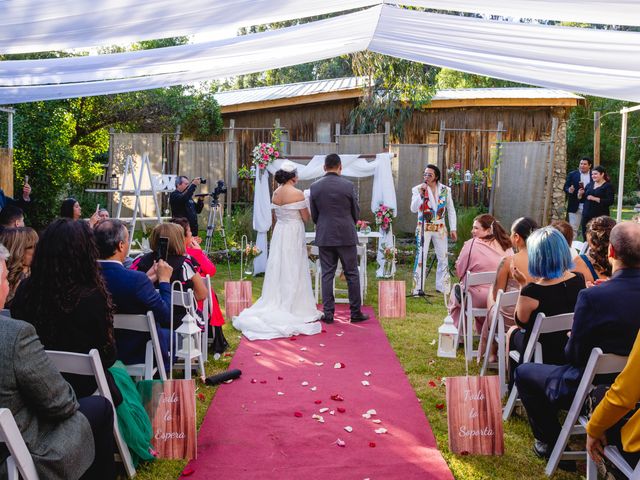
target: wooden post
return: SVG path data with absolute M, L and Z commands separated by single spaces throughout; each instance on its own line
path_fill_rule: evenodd
M 593 162 L 594 166 L 600 165 L 600 130 L 601 124 L 600 120 L 601 116 L 599 111 L 594 111 L 594 127 L 593 150 Z
M 340 153 L 339 145 L 340 143 L 341 127 L 340 123 L 336 123 L 335 126 L 335 136 L 336 152 L 339 153 Z
M 231 218 L 232 192 L 232 188 L 237 186 L 237 175 L 232 175 L 237 169 L 237 160 L 236 156 L 237 150 L 235 138 L 235 119 L 229 119 L 229 128 L 227 131 L 227 142 L 225 168 L 225 181 L 228 185 L 225 204 L 227 217 Z
M 439 136 L 438 143 L 438 154 L 437 163 L 439 168 L 441 172 L 445 172 L 444 157 L 445 133 L 445 121 L 441 119 L 440 126 Z
M 495 197 L 496 183 L 498 176 L 497 174 L 499 166 L 500 158 L 500 145 L 502 141 L 502 137 L 503 121 L 498 122 L 496 137 L 496 144 L 497 154 L 496 163 L 488 174 L 491 175 L 491 187 L 489 205 L 488 213 L 491 215 L 494 215 L 495 203 Z
M 549 223 L 550 207 L 553 190 L 553 164 L 555 156 L 555 139 L 558 126 L 558 117 L 552 117 L 552 126 L 550 142 L 550 156 L 547 170 L 546 189 L 547 187 L 541 226 Z
M 384 138 L 383 143 L 384 141 L 384 147 L 388 147 L 390 144 L 390 122 L 386 121 L 384 125 L 385 130 L 384 134 Z
M 0 149 L 0 189 L 2 189 L 7 196 L 12 197 L 14 192 L 13 177 L 13 149 L 14 145 L 13 140 L 13 117 L 15 110 L 11 108 L 6 108 L 0 107 L 0 112 L 6 112 L 8 116 L 7 131 L 7 148 L 6 153 L 2 153 L 2 149 Z

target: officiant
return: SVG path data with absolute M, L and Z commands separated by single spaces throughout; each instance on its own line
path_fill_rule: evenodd
M 440 182 L 441 176 L 440 169 L 436 165 L 430 164 L 425 167 L 423 176 L 424 182 L 412 188 L 412 196 L 410 210 L 418 215 L 416 231 L 416 256 L 414 264 L 414 280 L 413 293 L 417 294 L 420 290 L 424 290 L 424 283 L 428 266 L 423 264 L 427 257 L 430 245 L 432 242 L 437 259 L 436 284 L 436 290 L 445 293 L 445 285 L 449 283 L 447 251 L 448 247 L 446 219 L 448 218 L 450 236 L 453 241 L 457 241 L 456 222 L 456 213 L 450 188 Z

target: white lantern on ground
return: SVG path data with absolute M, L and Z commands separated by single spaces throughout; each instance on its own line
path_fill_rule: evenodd
M 175 330 L 175 333 L 179 335 L 182 341 L 181 346 L 176 352 L 176 357 L 184 359 L 185 365 L 185 379 L 191 379 L 192 359 L 201 357 L 200 345 L 201 347 L 201 338 L 202 332 L 195 319 L 188 311 L 182 320 L 182 325 Z
M 443 324 L 439 327 L 438 331 L 439 335 L 438 348 L 437 357 L 455 358 L 457 353 L 458 337 L 458 330 L 455 326 L 452 318 L 449 314 L 444 320 Z

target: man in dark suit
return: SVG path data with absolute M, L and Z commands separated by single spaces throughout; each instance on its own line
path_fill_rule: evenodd
M 43 479 L 115 479 L 115 466 L 113 458 L 113 407 L 105 397 L 93 396 L 77 400 L 72 388 L 64 379 L 46 354 L 33 326 L 26 322 L 2 317 L 0 321 L 0 408 L 8 408 L 11 412 L 34 462 L 39 477 Z M 9 252 L 0 244 L 0 309 L 3 308 L 9 290 L 6 263 Z M 9 452 L 5 444 L 0 444 L 0 478 L 7 478 L 7 459 Z
M 578 192 L 580 188 L 584 188 L 592 181 L 591 176 L 592 160 L 588 157 L 582 157 L 579 163 L 578 169 L 570 172 L 567 176 L 564 188 L 568 201 L 567 209 L 568 215 L 568 220 L 572 227 L 576 236 L 580 230 L 584 202 L 584 198 L 582 199 L 578 198 Z
M 101 271 L 112 298 L 117 313 L 144 314 L 149 310 L 153 312 L 164 359 L 165 365 L 169 365 L 168 361 L 171 294 L 170 278 L 173 270 L 171 266 L 162 259 L 146 274 L 142 272 L 126 269 L 122 264 L 128 253 L 129 235 L 125 226 L 120 220 L 110 219 L 99 223 L 94 230 L 97 246 L 99 251 Z M 143 332 L 116 331 L 115 336 L 117 344 L 118 358 L 126 364 L 144 363 L 146 344 L 150 337 Z M 156 278 L 159 282 L 159 293 L 153 288 Z
M 640 327 L 640 244 L 640 225 L 632 222 L 622 222 L 611 230 L 608 256 L 614 270 L 611 279 L 599 285 L 581 291 L 578 296 L 570 338 L 565 349 L 565 357 L 569 364 L 560 366 L 530 363 L 519 366 L 515 374 L 515 383 L 526 410 L 535 439 L 534 450 L 540 457 L 548 457 L 562 428 L 556 415 L 560 409 L 568 409 L 577 390 L 583 372 L 592 349 L 598 346 L 605 353 L 612 353 L 625 356 L 629 355 Z
M 357 252 L 358 239 L 355 225 L 359 216 L 358 198 L 353 183 L 341 177 L 342 167 L 340 157 L 336 154 L 330 154 L 326 156 L 324 165 L 325 175 L 310 186 L 310 207 L 312 219 L 316 225 L 316 234 L 315 243 L 318 247 L 322 273 L 323 322 L 332 324 L 335 307 L 335 300 L 333 288 L 335 272 L 340 259 L 347 282 L 351 316 L 351 322 L 359 322 L 369 319 L 368 315 L 362 314 Z
M 170 194 L 169 201 L 173 218 L 186 218 L 189 222 L 192 234 L 197 240 L 198 236 L 198 224 L 197 215 L 202 212 L 204 205 L 204 198 L 200 197 L 196 204 L 193 200 L 193 196 L 197 187 L 203 180 L 199 177 L 195 178 L 190 182 L 186 176 L 178 176 L 175 181 L 176 189 Z

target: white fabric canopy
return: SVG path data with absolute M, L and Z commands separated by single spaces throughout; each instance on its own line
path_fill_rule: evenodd
M 377 52 L 419 62 L 541 86 L 624 100 L 640 101 L 640 33 L 513 23 L 428 13 L 380 5 L 366 10 L 306 24 L 218 41 L 167 48 L 88 57 L 0 62 L 0 104 L 12 104 L 24 102 L 107 94 L 169 86 L 243 74 L 308 62 L 368 49 Z
M 531 19 L 589 23 L 594 24 L 623 25 L 640 26 L 640 3 L 636 0 L 615 0 L 609 1 L 583 0 L 481 0 L 402 0 L 397 2 L 386 2 L 434 9 L 503 16 L 507 17 Z
M 374 212 L 381 203 L 392 208 L 397 212 L 397 203 L 391 167 L 391 154 L 387 153 L 376 154 L 376 160 L 369 162 L 358 155 L 340 155 L 343 176 L 358 178 L 373 176 L 371 211 Z M 254 273 L 265 272 L 268 253 L 267 234 L 272 225 L 271 206 L 271 200 L 269 195 L 268 174 L 256 175 L 253 208 L 253 226 L 257 233 L 256 243 L 263 252 L 254 262 Z M 299 180 L 312 180 L 324 175 L 324 163 L 325 155 L 315 155 L 307 165 L 295 163 Z M 277 160 L 268 166 L 268 171 L 273 174 L 277 171 L 285 160 Z
M 319 1 L 297 0 L 190 0 L 186 2 L 176 2 L 172 0 L 110 0 L 106 2 L 97 2 L 93 0 L 0 0 L 0 53 L 20 53 L 112 45 L 138 41 L 204 33 L 295 19 L 343 11 L 377 4 L 380 0 L 325 0 Z

